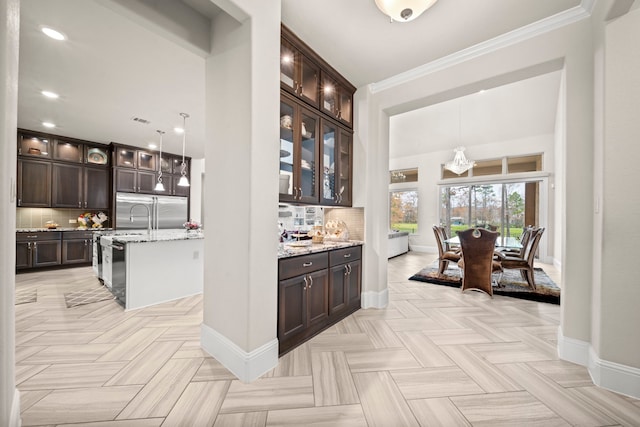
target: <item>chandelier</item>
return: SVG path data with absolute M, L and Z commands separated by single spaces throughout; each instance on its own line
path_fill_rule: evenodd
M 444 166 L 448 171 L 449 170 L 459 175 L 471 169 L 475 166 L 475 162 L 466 158 L 464 154 L 465 148 L 461 146 L 454 148 L 455 154 L 453 160 L 446 162 Z
M 375 0 L 376 5 L 382 12 L 390 17 L 391 21 L 404 22 L 408 22 L 415 19 L 428 9 L 435 4 L 437 0 Z

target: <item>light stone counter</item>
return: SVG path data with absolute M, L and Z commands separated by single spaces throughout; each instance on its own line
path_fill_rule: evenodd
M 112 235 L 111 234 L 111 239 L 116 242 L 123 243 L 142 243 L 168 241 L 199 239 L 204 239 L 204 233 L 201 231 L 189 231 L 182 229 L 163 229 L 159 230 L 152 230 L 150 233 L 146 230 L 131 230 L 127 232 L 123 230 Z
M 363 245 L 364 241 L 349 240 L 351 241 L 339 242 L 327 242 L 320 244 L 311 244 L 310 246 L 298 247 L 288 245 L 285 242 L 278 251 L 278 257 L 279 259 L 314 253 L 355 246 Z

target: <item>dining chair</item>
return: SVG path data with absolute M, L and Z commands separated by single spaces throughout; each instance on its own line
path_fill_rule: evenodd
M 522 277 L 534 291 L 536 289 L 534 273 L 534 263 L 535 255 L 541 238 L 546 228 L 543 227 L 532 229 L 527 244 L 523 248 L 522 256 L 517 256 L 507 255 L 503 253 L 498 253 L 498 256 L 503 269 L 515 269 L 520 270 Z
M 439 274 L 443 274 L 448 267 L 449 262 L 458 262 L 461 257 L 459 249 L 453 250 L 447 242 L 448 238 L 445 228 L 441 226 L 435 225 L 432 227 L 435 235 L 439 253 L 439 266 L 438 270 Z
M 492 272 L 502 273 L 502 268 L 500 262 L 494 260 L 495 243 L 500 233 L 480 228 L 476 228 L 456 232 L 460 239 L 462 256 L 458 264 L 462 271 L 462 292 L 469 290 L 477 290 L 486 293 L 490 296 L 493 296 L 492 283 Z
M 524 257 L 525 249 L 528 243 L 532 233 L 537 228 L 533 226 L 529 225 L 530 226 L 525 226 L 521 235 L 520 240 L 521 248 L 505 248 L 500 251 L 504 254 L 510 256 L 515 256 Z

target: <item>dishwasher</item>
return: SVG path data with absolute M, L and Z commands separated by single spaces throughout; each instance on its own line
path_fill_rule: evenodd
M 103 236 L 100 240 L 102 251 L 102 275 L 105 286 L 112 292 L 117 302 L 126 307 L 126 244 L 114 242 L 112 236 Z

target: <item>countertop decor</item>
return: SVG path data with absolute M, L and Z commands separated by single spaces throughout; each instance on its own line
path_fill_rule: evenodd
M 287 245 L 286 243 L 281 246 L 278 251 L 278 259 L 292 257 L 300 255 L 308 254 L 355 246 L 363 245 L 364 241 L 349 240 L 351 241 L 335 242 L 325 242 L 321 244 L 314 244 L 303 247 L 298 247 Z

